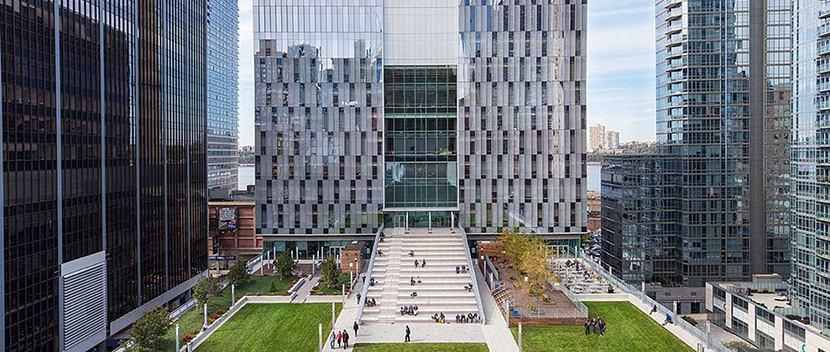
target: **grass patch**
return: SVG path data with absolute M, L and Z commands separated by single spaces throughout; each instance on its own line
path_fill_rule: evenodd
M 383 343 L 381 344 L 355 344 L 354 352 L 489 352 L 487 345 L 483 343 Z
M 329 336 L 331 329 L 331 304 L 252 304 L 248 303 L 219 329 L 212 334 L 196 351 L 202 352 L 223 351 L 288 351 L 307 352 L 316 351 L 318 344 L 318 324 L 323 323 L 324 338 Z M 343 308 L 337 303 L 336 314 Z
M 634 306 L 627 302 L 584 302 L 589 309 L 589 315 L 593 317 L 602 316 L 607 325 L 605 335 L 601 336 L 597 334 L 584 335 L 584 326 L 529 326 L 523 327 L 523 350 L 529 352 L 557 352 L 561 351 L 586 352 L 638 351 L 685 352 L 694 351 L 684 343 Z M 511 327 L 512 335 L 517 339 L 517 328 Z
M 246 294 L 256 295 L 259 292 L 263 294 L 268 294 L 272 282 L 276 284 L 279 294 L 288 290 L 292 286 L 291 281 L 297 278 L 289 277 L 280 280 L 278 276 L 251 276 L 249 282 L 235 289 L 236 293 L 236 298 L 238 299 Z M 180 324 L 180 338 L 187 334 L 195 335 L 192 331 L 200 331 L 203 323 L 203 317 L 194 307 L 185 313 L 176 321 L 172 325 L 165 336 L 167 350 L 175 350 L 175 324 Z M 208 315 L 214 313 L 219 309 L 226 311 L 229 309 L 231 300 L 231 289 L 229 287 L 220 293 L 220 295 L 212 300 L 212 304 L 208 304 Z M 185 342 L 181 341 L 181 346 L 185 346 Z

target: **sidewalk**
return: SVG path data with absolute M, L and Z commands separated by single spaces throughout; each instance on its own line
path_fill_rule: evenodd
M 475 271 L 478 287 L 482 290 L 481 294 L 482 304 L 484 310 L 486 325 L 482 326 L 482 330 L 490 351 L 518 352 L 519 348 L 512 334 L 507 326 L 507 324 L 496 302 L 488 288 L 489 286 L 483 276 L 477 265 Z

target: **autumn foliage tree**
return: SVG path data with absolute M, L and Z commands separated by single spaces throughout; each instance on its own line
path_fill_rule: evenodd
M 522 279 L 518 280 L 530 294 L 539 296 L 545 292 L 548 283 L 554 274 L 548 269 L 546 243 L 542 239 L 534 235 L 528 234 L 522 234 L 510 231 L 505 231 L 499 239 L 504 247 L 505 255 L 512 267 L 520 273 L 523 277 L 527 277 L 527 283 Z

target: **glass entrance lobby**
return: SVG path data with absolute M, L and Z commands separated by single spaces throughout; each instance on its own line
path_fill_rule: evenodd
M 457 226 L 457 212 L 453 211 L 393 211 L 387 213 L 385 220 L 385 228 L 400 228 L 404 227 L 419 228 L 447 228 Z

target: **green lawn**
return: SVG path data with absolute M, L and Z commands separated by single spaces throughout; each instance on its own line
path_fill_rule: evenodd
M 238 299 L 247 293 L 254 295 L 258 292 L 263 294 L 267 294 L 272 283 L 276 284 L 277 292 L 281 293 L 288 290 L 291 286 L 291 282 L 295 278 L 286 278 L 282 280 L 275 276 L 250 276 L 251 280 L 246 284 L 236 288 L 236 298 Z M 201 330 L 203 322 L 203 315 L 199 314 L 195 308 L 193 308 L 181 316 L 171 327 L 165 336 L 167 350 L 171 351 L 175 349 L 175 324 L 180 324 L 180 338 L 187 334 L 191 334 L 196 330 Z M 208 307 L 209 314 L 215 313 L 217 309 L 228 310 L 230 306 L 231 297 L 231 290 L 229 286 L 217 297 L 213 301 Z M 180 345 L 184 345 L 183 341 Z
M 241 309 L 229 320 L 196 349 L 200 352 L 225 351 L 283 351 L 306 352 L 316 351 L 318 344 L 318 324 L 323 323 L 324 340 L 329 336 L 331 328 L 331 304 L 249 304 Z M 339 303 L 337 308 L 337 315 L 342 308 Z
M 583 326 L 573 326 L 523 327 L 523 350 L 527 352 L 557 352 L 561 351 L 586 352 L 604 352 L 633 351 L 650 352 L 654 351 L 667 352 L 684 352 L 693 351 L 688 346 L 631 304 L 627 302 L 585 302 L 591 317 L 601 316 L 606 322 L 606 332 L 603 337 L 597 334 L 585 335 Z M 517 328 L 511 327 L 515 339 L 517 337 Z
M 483 343 L 386 343 L 384 344 L 356 344 L 354 350 L 356 352 L 489 352 L 487 345 Z

